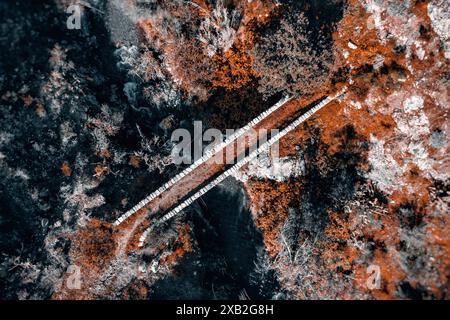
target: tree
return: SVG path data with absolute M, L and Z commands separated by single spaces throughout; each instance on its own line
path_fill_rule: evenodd
M 278 30 L 265 37 L 256 45 L 254 54 L 255 56 L 254 67 L 260 77 L 259 84 L 259 90 L 266 98 L 278 93 L 283 93 L 295 96 L 312 94 L 318 88 L 326 82 L 333 58 L 332 50 L 328 50 L 323 35 L 313 35 L 308 29 L 308 20 L 302 12 L 288 14 L 287 17 L 280 20 L 280 24 Z

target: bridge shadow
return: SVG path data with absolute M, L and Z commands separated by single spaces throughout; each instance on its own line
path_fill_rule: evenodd
M 258 279 L 254 272 L 258 251 L 263 250 L 263 243 L 261 234 L 254 224 L 247 206 L 247 200 L 241 185 L 233 179 L 229 178 L 222 184 L 212 190 L 188 210 L 188 217 L 193 223 L 193 239 L 197 244 L 197 248 L 190 254 L 181 259 L 173 271 L 173 275 L 157 282 L 152 288 L 151 299 L 237 299 L 244 290 L 251 299 L 270 299 L 278 288 L 278 284 L 272 275 L 263 279 Z M 261 287 L 261 283 L 266 284 Z

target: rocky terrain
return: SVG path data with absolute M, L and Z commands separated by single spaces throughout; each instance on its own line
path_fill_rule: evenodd
M 328 0 L 324 1 L 282 0 L 96 0 L 82 1 L 60 0 L 0 1 L 0 298 L 9 299 L 448 299 L 450 269 L 448 113 L 449 109 L 450 5 L 447 0 Z M 344 88 L 347 92 L 280 141 L 280 162 L 263 155 L 200 199 L 149 238 L 143 250 L 135 250 L 120 241 L 113 221 L 184 168 L 172 162 L 172 132 L 180 127 L 193 131 L 193 121 L 202 119 L 204 128 L 235 129 L 243 126 L 288 94 L 292 110 Z M 68 28 L 79 16 L 80 28 Z

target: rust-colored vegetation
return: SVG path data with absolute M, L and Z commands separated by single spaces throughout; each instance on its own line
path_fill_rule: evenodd
M 70 252 L 71 264 L 77 268 L 80 272 L 80 288 L 72 288 L 67 286 L 68 277 L 72 275 L 68 273 L 63 277 L 63 282 L 61 288 L 54 294 L 53 299 L 91 299 L 95 298 L 92 288 L 115 257 L 116 246 L 111 225 L 100 220 L 96 219 L 90 219 L 85 226 L 79 228 L 78 231 L 69 237 L 72 243 Z
M 175 241 L 173 245 L 173 251 L 168 255 L 161 257 L 161 264 L 164 264 L 170 267 L 178 260 L 182 257 L 187 253 L 193 250 L 190 237 L 189 235 L 190 231 L 190 225 L 186 224 L 178 228 L 178 237 Z
M 62 166 L 61 165 L 61 170 L 64 176 L 69 177 L 67 176 L 71 176 L 72 172 L 72 170 L 68 162 L 66 161 L 65 160 Z
M 293 145 L 309 145 L 308 139 L 311 126 L 320 132 L 320 144 L 327 147 L 312 160 L 319 172 L 333 171 L 339 163 L 331 160 L 351 151 L 344 147 L 350 143 L 342 134 L 344 128 L 351 125 L 354 131 L 352 143 L 361 155 L 361 160 L 356 168 L 363 175 L 374 169 L 366 158 L 373 138 L 384 141 L 384 148 L 402 169 L 401 177 L 396 178 L 396 190 L 389 194 L 380 190 L 374 182 L 362 180 L 355 185 L 356 194 L 342 202 L 343 208 L 330 208 L 327 212 L 327 224 L 314 246 L 317 257 L 306 264 L 312 266 L 308 280 L 316 290 L 315 297 L 337 297 L 341 298 L 370 297 L 379 299 L 398 298 L 448 298 L 448 267 L 449 237 L 444 230 L 448 230 L 449 219 L 444 203 L 448 201 L 448 186 L 432 177 L 421 166 L 404 159 L 415 155 L 404 151 L 404 145 L 415 141 L 399 132 L 397 115 L 405 113 L 402 103 L 411 95 L 421 95 L 424 101 L 423 111 L 429 122 L 429 130 L 442 130 L 446 125 L 441 121 L 447 117 L 434 94 L 448 100 L 448 94 L 441 95 L 443 74 L 448 66 L 430 23 L 426 2 L 414 3 L 407 11 L 411 15 L 406 22 L 397 17 L 384 17 L 385 29 L 400 34 L 405 23 L 410 23 L 408 36 L 420 34 L 417 38 L 425 52 L 423 60 L 415 54 L 407 55 L 407 46 L 399 46 L 394 36 L 382 43 L 379 29 L 375 27 L 374 18 L 358 1 L 350 0 L 343 19 L 339 22 L 333 35 L 336 58 L 331 86 L 338 87 L 347 82 L 347 95 L 342 101 L 331 104 L 302 127 L 282 140 L 280 154 L 293 154 Z M 256 224 L 261 227 L 268 250 L 274 257 L 283 244 L 278 232 L 288 216 L 284 207 L 308 191 L 301 183 L 305 177 L 280 183 L 250 180 L 247 184 L 253 202 Z M 381 288 L 373 291 L 367 288 L 367 268 L 371 264 L 381 268 Z M 427 154 L 437 156 L 432 168 L 441 173 L 449 169 L 444 152 L 431 148 L 425 142 Z M 300 298 L 315 295 L 297 283 L 291 290 Z M 289 266 L 280 264 L 281 279 L 288 279 Z M 299 240 L 305 240 L 304 231 L 300 230 Z M 422 141 L 428 141 L 428 136 L 421 136 Z M 286 286 L 293 284 L 286 280 Z M 398 109 L 391 107 L 397 103 Z M 276 184 L 276 188 L 266 187 Z M 296 192 L 285 192 L 292 189 Z

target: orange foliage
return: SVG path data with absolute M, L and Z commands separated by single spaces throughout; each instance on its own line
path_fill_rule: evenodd
M 39 101 L 36 105 L 36 112 L 39 117 L 41 117 L 41 118 L 45 116 L 46 112 L 44 107 L 42 103 L 40 102 Z
M 22 101 L 23 101 L 25 106 L 28 107 L 32 104 L 34 99 L 29 95 L 22 97 Z
M 59 291 L 55 292 L 52 299 L 69 299 L 73 300 L 80 299 L 94 299 L 95 297 L 90 290 L 92 284 L 96 282 L 100 276 L 101 272 L 104 271 L 115 256 L 116 244 L 113 235 L 113 230 L 110 224 L 97 219 L 91 219 L 73 235 L 69 236 L 71 243 L 70 255 L 71 259 L 71 264 L 78 267 L 80 271 L 81 288 L 71 289 L 65 285 L 67 279 L 65 279 L 63 284 Z M 65 278 L 70 274 L 66 273 Z
M 255 223 L 258 228 L 262 230 L 264 237 L 264 243 L 269 254 L 273 257 L 279 252 L 280 247 L 277 240 L 279 231 L 289 214 L 288 210 L 291 203 L 295 198 L 299 197 L 301 185 L 300 181 L 292 181 L 288 183 L 282 182 L 251 180 L 249 183 L 251 193 L 250 194 L 252 201 L 256 206 L 254 211 L 258 212 L 255 218 Z
M 215 76 L 212 82 L 213 86 L 218 87 L 223 87 L 229 90 L 237 89 L 248 83 L 255 74 L 252 68 L 253 58 L 247 52 L 243 43 L 237 42 L 234 47 L 227 51 L 222 55 L 217 54 L 212 58 L 215 66 Z
M 192 39 L 178 36 L 169 32 L 165 34 L 161 34 L 158 27 L 154 27 L 150 21 L 141 21 L 139 26 L 147 42 L 154 44 L 164 53 L 166 63 L 171 76 L 174 82 L 182 88 L 189 97 L 196 96 L 201 100 L 206 100 L 209 96 L 209 90 L 212 77 L 212 60 L 204 53 L 202 45 L 196 38 Z
M 337 54 L 348 53 L 336 60 L 336 75 L 343 73 L 342 78 L 335 77 L 336 84 L 322 88 L 324 93 L 334 87 L 342 87 L 345 81 L 348 88 L 345 99 L 332 103 L 308 120 L 308 125 L 320 129 L 320 142 L 327 146 L 326 154 L 331 159 L 345 142 L 339 133 L 346 125 L 353 125 L 357 143 L 367 143 L 373 136 L 384 141 L 386 150 L 404 169 L 402 180 L 408 187 L 386 195 L 387 203 L 381 206 L 384 210 L 382 214 L 374 214 L 372 224 L 364 225 L 357 221 L 357 213 L 329 212 L 329 223 L 322 238 L 315 246 L 326 269 L 347 271 L 354 280 L 355 290 L 378 299 L 394 298 L 399 296 L 399 283 L 407 280 L 414 289 L 419 285 L 426 288 L 427 292 L 441 298 L 446 296 L 445 285 L 449 276 L 450 238 L 447 231 L 449 223 L 448 215 L 442 214 L 445 210 L 441 199 L 433 201 L 429 191 L 431 187 L 430 175 L 414 164 L 405 160 L 397 145 L 403 138 L 396 129 L 397 125 L 390 112 L 385 111 L 387 99 L 393 92 L 405 91 L 405 97 L 418 91 L 424 97 L 424 111 L 430 122 L 430 129 L 445 127 L 446 114 L 428 93 L 436 90 L 435 84 L 440 82 L 446 62 L 438 42 L 422 37 L 426 59 L 419 59 L 413 54 L 408 58 L 405 53 L 396 51 L 395 36 L 383 43 L 379 41 L 378 31 L 373 25 L 373 17 L 355 0 L 348 0 L 348 12 L 339 23 L 333 36 Z M 256 222 L 263 232 L 264 238 L 272 257 L 279 246 L 278 234 L 281 223 L 287 216 L 285 206 L 296 197 L 296 193 L 286 194 L 286 190 L 294 181 L 287 182 L 288 186 L 282 186 L 278 183 L 248 181 L 247 186 L 255 207 Z M 432 257 L 432 269 L 423 272 L 433 273 L 425 279 L 412 279 L 405 262 L 400 260 L 400 254 L 413 258 L 413 253 L 400 249 L 401 243 L 400 234 L 406 226 L 397 212 L 400 204 L 415 203 L 413 211 L 422 221 L 421 225 L 413 228 L 420 242 L 423 235 L 426 250 Z M 302 126 L 280 141 L 280 154 L 292 154 L 293 145 L 303 143 L 309 132 Z M 413 4 L 411 10 L 417 18 L 417 30 L 421 27 L 429 31 L 428 38 L 433 32 L 426 11 L 426 1 Z M 382 289 L 369 291 L 366 284 L 368 263 L 381 267 Z M 374 243 L 373 251 L 362 251 L 350 243 L 355 240 Z M 372 67 L 381 55 L 385 60 L 379 70 Z M 428 147 L 427 151 L 431 158 L 439 152 Z M 371 170 L 366 164 L 358 168 L 364 172 Z M 315 159 L 320 167 L 324 160 L 321 156 Z M 444 172 L 445 160 L 436 171 Z M 353 49 L 348 46 L 349 40 L 358 46 Z M 368 199 L 355 199 L 357 204 Z M 347 73 L 341 71 L 345 68 L 350 66 Z M 359 103 L 360 107 L 355 107 L 352 103 Z M 352 80 L 351 85 L 347 80 L 349 76 Z M 359 237 L 352 235 L 356 231 Z
M 100 151 L 100 156 L 104 158 L 110 158 L 111 156 L 111 154 L 109 150 L 108 149 L 104 149 Z
M 96 177 L 100 177 L 105 174 L 109 171 L 108 167 L 99 164 L 95 166 L 94 171 L 94 176 Z
M 61 169 L 65 177 L 71 176 L 72 171 L 68 162 L 66 161 L 65 160 L 61 168 Z
M 190 232 L 190 228 L 188 223 L 178 229 L 179 233 L 179 236 L 175 243 L 175 249 L 171 254 L 167 256 L 162 259 L 161 263 L 166 264 L 170 267 L 172 265 L 180 258 L 186 254 L 187 253 L 192 251 L 192 245 L 190 241 L 189 232 Z
M 250 2 L 236 1 L 235 5 L 237 10 L 242 14 L 240 25 L 236 31 L 236 40 L 232 47 L 225 52 L 218 51 L 212 58 L 205 54 L 205 45 L 194 37 L 179 34 L 169 27 L 162 32 L 158 20 L 154 21 L 146 20 L 140 21 L 138 25 L 140 29 L 143 40 L 163 53 L 165 62 L 168 66 L 167 70 L 175 83 L 181 87 L 189 97 L 196 97 L 201 101 L 205 101 L 210 95 L 213 87 L 221 87 L 231 90 L 241 87 L 249 82 L 255 74 L 252 68 L 253 62 L 251 52 L 254 45 L 256 36 L 254 30 L 256 25 L 266 24 L 271 14 L 277 6 L 275 1 L 268 1 L 257 0 Z M 194 29 L 198 27 L 198 23 L 204 19 L 209 19 L 213 8 L 211 2 L 202 0 L 191 1 L 191 5 L 183 4 L 182 6 L 168 3 L 163 6 L 173 17 L 185 22 L 190 21 L 185 24 Z
M 141 160 L 142 159 L 138 156 L 132 155 L 132 157 L 131 155 L 128 163 L 135 168 L 139 168 Z
M 75 238 L 73 236 L 73 248 L 77 248 L 79 250 L 76 255 L 79 258 L 78 265 L 82 265 L 93 270 L 99 270 L 109 262 L 114 256 L 116 245 L 112 236 L 112 229 L 109 224 L 97 219 L 91 219 L 85 228 L 80 229 Z

